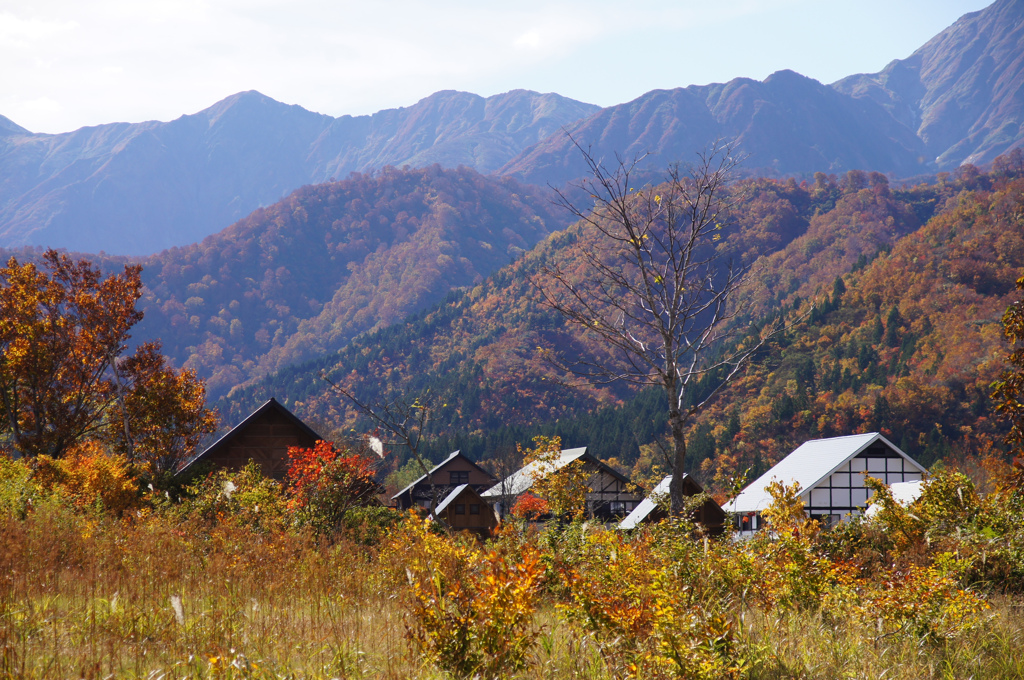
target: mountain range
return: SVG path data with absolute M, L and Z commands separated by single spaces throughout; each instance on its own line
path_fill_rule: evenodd
M 368 116 L 327 116 L 277 102 L 254 91 L 235 94 L 201 112 L 169 122 L 113 123 L 55 135 L 33 134 L 0 115 L 0 246 L 44 245 L 89 252 L 142 255 L 198 241 L 303 186 L 392 166 L 464 165 L 481 173 L 511 176 L 531 184 L 561 186 L 583 175 L 584 165 L 572 139 L 589 148 L 598 159 L 651 153 L 656 166 L 687 158 L 716 138 L 732 140 L 747 157 L 745 168 L 751 174 L 811 176 L 814 172 L 839 173 L 858 168 L 904 177 L 954 168 L 963 163 L 984 164 L 1024 141 L 1024 0 L 999 0 L 984 10 L 966 15 L 906 59 L 894 61 L 877 74 L 849 76 L 829 86 L 785 70 L 760 81 L 741 78 L 724 83 L 649 92 L 633 101 L 604 109 L 560 96 L 518 90 L 490 97 L 450 91 L 439 92 L 407 108 L 387 110 Z
M 439 92 L 408 108 L 383 111 L 371 116 L 333 118 L 284 104 L 253 91 L 236 94 L 203 111 L 170 122 L 116 123 L 55 135 L 33 135 L 8 122 L 0 126 L 0 246 L 43 245 L 81 251 L 139 255 L 197 242 L 261 207 L 272 204 L 299 187 L 388 166 L 464 165 L 486 172 L 496 169 L 529 145 L 598 108 L 555 95 L 516 91 L 488 98 L 457 92 Z

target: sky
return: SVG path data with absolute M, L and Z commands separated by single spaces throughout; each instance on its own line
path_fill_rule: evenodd
M 517 0 L 511 3 L 482 0 L 287 0 L 0 0 L 0 114 L 33 132 L 56 133 L 104 123 L 171 119 L 201 110 L 236 92 L 255 89 L 277 100 L 328 115 L 359 115 L 411 104 L 438 90 L 463 90 L 487 96 L 521 88 L 558 94 L 603 106 L 626 102 L 650 90 L 726 81 L 739 76 L 762 80 L 775 71 L 788 68 L 828 84 L 850 74 L 880 71 L 889 61 L 907 56 L 963 14 L 986 7 L 991 0 L 671 0 Z

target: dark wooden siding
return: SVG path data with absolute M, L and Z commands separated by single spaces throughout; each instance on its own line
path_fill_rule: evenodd
M 311 447 L 316 443 L 316 438 L 290 420 L 283 414 L 273 409 L 268 409 L 249 422 L 241 426 L 229 441 L 203 457 L 203 461 L 234 471 L 241 469 L 251 460 L 259 464 L 264 474 L 280 480 L 285 477 L 289 464 L 288 447 Z

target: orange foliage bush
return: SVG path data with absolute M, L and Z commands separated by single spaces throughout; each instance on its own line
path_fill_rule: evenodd
M 550 512 L 550 507 L 547 501 L 527 492 L 519 496 L 511 510 L 511 515 L 517 519 L 536 520 Z
M 68 500 L 77 507 L 82 508 L 98 504 L 105 510 L 118 516 L 127 511 L 138 507 L 140 503 L 139 482 L 131 466 L 123 455 L 108 453 L 99 442 L 87 441 L 73 447 L 66 456 L 60 459 L 54 459 L 47 456 L 39 456 L 36 460 L 35 477 L 42 487 Z
M 410 518 L 392 540 L 390 553 L 401 557 L 410 590 L 409 604 L 413 622 L 407 634 L 425 656 L 440 668 L 456 677 L 505 678 L 528 667 L 528 656 L 540 631 L 533 623 L 545 571 L 538 548 L 527 544 L 515 553 L 480 549 L 473 539 L 455 538 L 430 532 L 431 521 Z

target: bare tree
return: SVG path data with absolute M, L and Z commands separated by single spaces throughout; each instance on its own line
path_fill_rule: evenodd
M 641 386 L 660 385 L 667 395 L 667 423 L 671 436 L 671 450 L 663 449 L 666 465 L 675 472 L 670 488 L 672 514 L 684 513 L 683 475 L 686 457 L 685 427 L 725 385 L 735 378 L 765 342 L 782 328 L 780 320 L 755 330 L 735 323 L 741 310 L 734 297 L 746 280 L 750 268 L 727 255 L 730 199 L 725 188 L 737 163 L 730 146 L 717 143 L 698 155 L 698 162 L 688 168 L 669 166 L 665 183 L 657 187 L 631 187 L 630 177 L 643 157 L 627 162 L 619 157 L 611 172 L 573 140 L 584 156 L 591 175 L 577 186 L 595 201 L 592 209 L 579 208 L 565 193 L 559 191 L 560 203 L 582 222 L 577 247 L 581 260 L 545 266 L 534 281 L 546 304 L 586 332 L 598 337 L 608 352 L 602 356 L 557 363 L 593 385 L 621 381 Z M 699 396 L 695 390 L 705 377 L 704 383 Z

